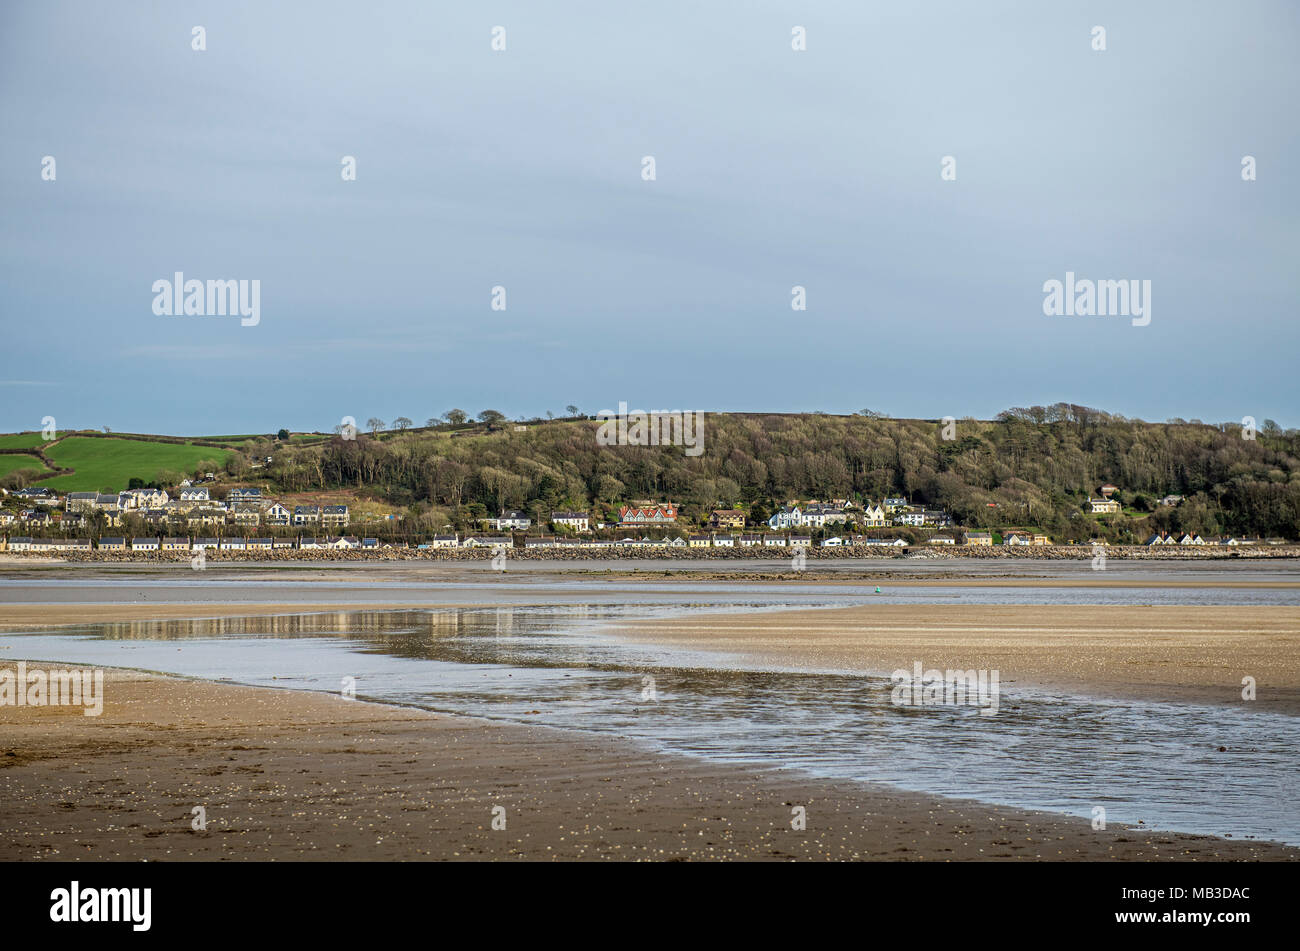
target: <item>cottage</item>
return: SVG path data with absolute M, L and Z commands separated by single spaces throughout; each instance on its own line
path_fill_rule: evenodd
M 192 548 L 195 550 L 209 549 L 218 549 L 220 542 L 218 538 L 212 537 L 195 538 Z
M 825 539 L 821 543 L 821 547 L 842 547 L 844 544 L 844 539 L 838 536 L 835 536 Z
M 526 531 L 531 525 L 532 519 L 523 512 L 517 510 L 503 511 L 498 516 L 485 518 L 479 521 L 487 528 L 497 531 Z
M 763 542 L 763 547 L 787 547 L 787 541 L 785 537 L 780 535 L 769 535 L 764 537 Z
M 241 538 L 225 538 L 220 541 L 219 546 L 220 550 L 245 550 L 247 546 L 245 540 Z
M 694 548 L 702 548 L 709 547 L 710 543 L 710 538 L 706 535 L 691 535 L 689 538 L 689 547 Z
M 429 547 L 434 548 L 454 548 L 458 547 L 458 537 L 454 534 L 443 534 L 433 536 L 429 543 Z
M 171 537 L 162 538 L 161 546 L 161 550 L 166 551 L 187 551 L 190 547 L 189 538 Z
M 811 544 L 811 537 L 807 535 L 791 535 L 789 539 L 789 547 L 809 547 Z
M 882 506 L 885 512 L 889 514 L 906 509 L 908 507 L 908 503 L 906 499 L 901 497 L 888 497 L 883 500 Z
M 763 535 L 755 533 L 743 534 L 739 536 L 739 545 L 742 547 L 750 547 L 761 546 L 763 543 Z
M 955 539 L 949 535 L 933 535 L 928 540 L 928 544 L 939 545 L 948 545 L 950 546 L 955 544 Z
M 21 536 L 10 538 L 7 543 L 7 550 L 16 552 L 19 551 L 30 551 L 33 541 L 32 537 Z
M 200 487 L 188 486 L 183 482 L 179 497 L 182 502 L 205 502 L 210 501 L 209 489 L 206 487 Z
M 561 526 L 580 533 L 590 532 L 589 514 L 585 512 L 567 511 L 551 512 L 551 520 L 552 526 Z
M 993 542 L 991 533 L 985 532 L 966 533 L 966 545 L 971 546 L 992 546 Z
M 490 548 L 499 546 L 508 548 L 513 546 L 511 537 L 507 536 L 481 536 L 479 537 L 466 539 L 461 547 L 486 547 Z
M 247 548 L 251 550 L 271 550 L 273 546 L 272 539 L 268 537 L 261 537 L 259 538 L 251 538 L 247 540 Z
M 272 538 L 272 546 L 273 550 L 294 549 L 297 543 L 296 539 L 284 537 Z
M 1089 498 L 1087 502 L 1087 506 L 1090 514 L 1116 514 L 1120 512 L 1120 505 L 1118 501 L 1106 498 L 1099 499 Z
M 524 545 L 525 549 L 547 548 L 558 547 L 558 540 L 551 536 L 535 536 L 524 538 Z
M 133 538 L 131 542 L 131 551 L 156 551 L 160 549 L 160 539 L 155 537 L 153 538 Z
M 248 487 L 237 487 L 229 490 L 227 497 L 227 503 L 244 502 L 249 502 L 258 503 L 262 501 L 262 491 L 260 488 Z
M 729 534 L 722 534 L 720 535 L 715 535 L 713 539 L 713 547 L 735 547 L 735 540 L 733 536 Z
M 122 537 L 104 537 L 99 539 L 97 547 L 101 550 L 118 551 L 122 551 L 126 550 L 126 539 Z

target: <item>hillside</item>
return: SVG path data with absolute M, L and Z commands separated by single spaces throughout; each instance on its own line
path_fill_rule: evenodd
M 262 485 L 275 495 L 309 498 L 320 493 L 341 494 L 357 505 L 405 513 L 405 531 L 418 532 L 473 527 L 478 516 L 519 508 L 543 523 L 554 509 L 590 510 L 594 520 L 614 520 L 620 504 L 638 500 L 674 501 L 688 525 L 704 520 L 712 508 L 738 506 L 757 524 L 790 499 L 882 499 L 888 495 L 947 510 L 959 525 L 974 529 L 1037 528 L 1060 540 L 1140 541 L 1153 531 L 1300 537 L 1300 432 L 1265 423 L 1254 439 L 1243 438 L 1241 424 L 1147 423 L 1073 405 L 1008 410 L 993 421 L 959 420 L 947 429 L 938 421 L 816 414 L 707 414 L 701 454 L 689 457 L 681 446 L 601 446 L 595 437 L 600 424 L 584 417 L 511 423 L 492 413 L 489 424 L 469 422 L 342 437 L 309 433 L 181 438 L 69 435 L 43 448 L 46 460 L 76 472 L 38 482 L 61 490 L 126 488 L 130 479 L 167 485 L 202 468 L 222 468 L 225 483 Z M 1115 485 L 1120 514 L 1086 515 L 1085 504 L 1103 482 Z M 0 455 L 1 474 L 32 463 L 35 456 Z M 29 435 L 0 437 L 0 449 L 30 446 Z M 1186 497 L 1177 505 L 1158 504 L 1167 494 Z
M 232 449 L 164 437 L 63 434 L 53 441 L 44 441 L 39 433 L 25 433 L 0 437 L 0 449 L 32 449 L 30 454 L 0 453 L 0 477 L 22 470 L 40 470 L 34 478 L 23 479 L 23 483 L 50 487 L 60 492 L 115 490 L 126 489 L 133 478 L 143 483 L 178 481 L 199 468 L 216 470 L 237 453 Z M 72 470 L 58 475 L 47 475 L 48 470 Z
M 594 517 L 613 516 L 621 502 L 644 499 L 676 502 L 685 516 L 700 519 L 716 506 L 741 505 L 759 522 L 787 499 L 907 497 L 910 501 L 944 507 L 967 528 L 1038 527 L 1058 539 L 1134 541 L 1157 529 L 1202 533 L 1300 536 L 1300 434 L 1266 423 L 1253 440 L 1244 438 L 1240 424 L 1150 423 L 1125 419 L 1083 407 L 1059 405 L 1006 411 L 993 421 L 959 420 L 947 441 L 938 421 L 823 415 L 707 414 L 701 455 L 689 458 L 681 447 L 600 446 L 594 420 L 533 421 L 521 433 L 513 423 L 389 432 L 303 447 L 281 446 L 267 473 L 279 489 L 300 492 L 345 488 L 413 510 L 415 525 L 436 529 L 480 513 L 516 508 L 545 517 L 553 509 L 591 509 Z M 1093 517 L 1080 508 L 1105 482 L 1114 483 L 1122 513 Z M 1171 494 L 1187 497 L 1177 506 L 1159 506 L 1158 499 Z

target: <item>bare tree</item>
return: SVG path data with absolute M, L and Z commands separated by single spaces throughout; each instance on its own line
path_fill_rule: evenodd
M 579 415 L 579 408 L 575 405 L 570 404 L 565 407 L 567 413 L 571 416 L 575 416 Z
M 412 420 L 404 416 L 399 416 L 394 422 L 394 426 L 400 431 L 404 430 L 412 426 Z
M 468 418 L 468 414 L 464 411 L 460 409 L 452 409 L 443 414 L 443 419 L 454 425 L 459 425 L 464 423 Z
M 373 434 L 386 427 L 385 421 L 377 417 L 371 417 L 367 422 L 367 426 Z

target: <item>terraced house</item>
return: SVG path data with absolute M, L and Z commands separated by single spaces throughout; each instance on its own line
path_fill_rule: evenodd
M 320 506 L 314 505 L 300 505 L 293 508 L 293 525 L 298 526 L 320 524 L 321 512 Z
M 339 527 L 348 526 L 350 518 L 348 505 L 326 505 L 321 508 L 320 520 L 323 527 Z

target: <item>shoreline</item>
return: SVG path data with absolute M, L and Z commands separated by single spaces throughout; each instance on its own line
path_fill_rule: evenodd
M 1092 561 L 1096 553 L 1090 545 L 1014 546 L 936 546 L 921 544 L 902 547 L 870 546 L 804 547 L 808 562 L 858 560 L 883 562 L 928 561 Z M 492 559 L 492 547 L 414 549 L 394 546 L 377 550 L 349 549 L 273 549 L 267 550 L 205 549 L 206 562 L 233 565 L 317 563 L 481 562 Z M 627 560 L 742 563 L 759 560 L 790 560 L 791 547 L 689 548 L 638 545 L 625 548 L 567 549 L 563 547 L 529 548 L 513 547 L 506 549 L 509 561 L 616 562 Z M 1283 545 L 1255 544 L 1240 546 L 1182 546 L 1104 545 L 1107 560 L 1149 562 L 1268 561 L 1300 558 L 1300 543 Z M 85 551 L 0 551 L 0 566 L 24 564 L 114 564 L 173 565 L 189 564 L 191 550 L 166 551 L 92 550 Z
M 1269 842 L 1172 833 L 1114 824 L 1095 832 L 1087 819 L 903 792 L 891 787 L 815 780 L 789 771 L 749 768 L 649 752 L 625 740 L 551 728 L 473 719 L 304 691 L 233 685 L 108 668 L 102 717 L 84 717 L 77 707 L 3 707 L 8 724 L 0 742 L 0 838 L 6 860 L 360 859 L 669 860 L 1300 860 L 1300 848 Z M 806 830 L 791 829 L 792 807 L 806 808 Z M 206 809 L 206 831 L 191 829 L 196 805 Z M 495 807 L 505 809 L 506 830 L 492 829 Z

